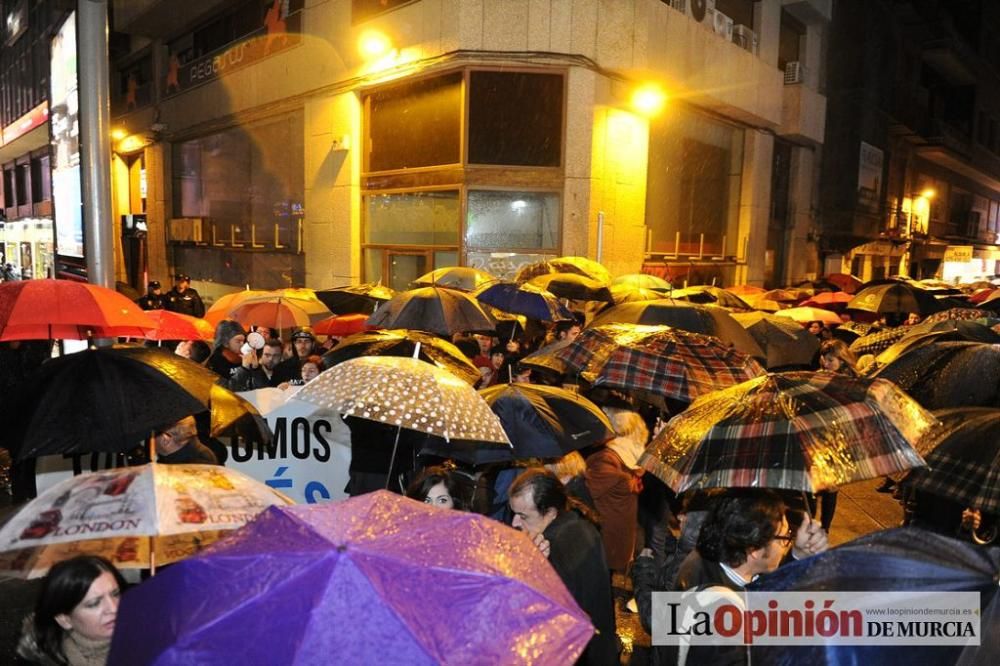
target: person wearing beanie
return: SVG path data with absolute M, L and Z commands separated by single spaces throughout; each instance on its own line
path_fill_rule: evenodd
M 218 374 L 227 383 L 238 369 L 244 366 L 244 356 L 241 349 L 246 341 L 245 331 L 238 322 L 231 320 L 221 320 L 216 328 L 214 348 L 206 363 L 207 367 Z
M 291 356 L 275 368 L 274 375 L 277 381 L 295 386 L 303 384 L 301 369 L 306 359 L 313 355 L 319 355 L 322 351 L 317 347 L 315 334 L 310 327 L 302 327 L 294 330 L 291 339 Z

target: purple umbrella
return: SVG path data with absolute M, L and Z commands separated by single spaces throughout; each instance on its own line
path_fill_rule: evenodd
M 482 516 L 432 507 L 383 491 L 339 502 L 270 510 L 200 555 L 170 567 L 122 597 L 109 664 L 385 663 L 389 664 L 476 663 L 573 663 L 593 635 L 593 627 L 552 568 L 525 535 Z

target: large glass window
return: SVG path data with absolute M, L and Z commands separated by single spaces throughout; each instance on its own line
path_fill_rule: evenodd
M 561 161 L 563 104 L 563 76 L 559 74 L 481 71 L 470 72 L 468 163 L 545 167 L 558 167 Z
M 298 222 L 304 214 L 303 119 L 299 111 L 274 121 L 233 129 L 173 145 L 174 217 L 204 218 L 215 231 L 214 240 L 223 243 L 241 243 L 248 248 L 252 240 L 271 249 L 297 250 Z
M 736 254 L 740 186 L 742 170 L 744 130 L 676 105 L 651 124 L 650 136 L 647 197 L 647 223 L 651 231 L 652 253 L 720 256 L 732 256 Z
M 370 244 L 391 244 L 420 246 L 457 245 L 459 240 L 460 203 L 458 191 L 426 191 L 413 193 L 371 194 L 366 196 L 366 221 L 364 242 Z
M 468 216 L 465 235 L 466 247 L 470 249 L 556 249 L 558 244 L 559 214 L 559 195 L 552 193 L 489 191 L 472 190 L 468 194 Z
M 460 163 L 462 95 L 462 73 L 457 73 L 433 78 L 421 79 L 378 91 L 369 96 L 369 139 L 368 170 L 372 172 L 454 164 Z

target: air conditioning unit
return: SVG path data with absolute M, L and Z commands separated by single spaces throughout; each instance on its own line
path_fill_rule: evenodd
M 754 31 L 747 26 L 743 25 L 736 25 L 733 29 L 732 41 L 737 45 L 750 52 L 756 54 L 758 53 L 758 39 Z
M 711 26 L 714 33 L 719 36 L 728 41 L 732 41 L 734 26 L 734 20 L 717 10 L 712 10 L 712 22 Z
M 204 242 L 203 230 L 204 226 L 204 222 L 203 218 L 172 218 L 169 222 L 169 240 L 176 242 L 189 242 L 200 243 Z
M 690 0 L 691 17 L 697 22 L 706 24 L 710 29 L 712 26 L 712 15 L 715 10 L 715 0 Z
M 784 71 L 784 84 L 801 84 L 804 80 L 804 66 L 798 61 L 791 61 L 786 63 Z

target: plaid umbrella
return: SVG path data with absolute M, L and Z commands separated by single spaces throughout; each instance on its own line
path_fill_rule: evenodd
M 733 487 L 757 487 L 813 492 L 922 466 L 923 439 L 939 422 L 891 382 L 855 378 L 826 372 L 794 372 L 766 375 L 701 398 L 669 422 L 648 447 L 639 463 L 679 493 L 692 488 Z
M 859 356 L 865 354 L 878 354 L 886 350 L 895 343 L 902 339 L 909 331 L 909 327 L 902 326 L 884 329 L 860 337 L 850 344 L 850 350 Z
M 914 470 L 906 479 L 918 489 L 988 513 L 1000 513 L 1000 409 L 964 407 L 937 411 L 935 415 L 944 425 L 928 439 L 933 448 L 926 456 L 928 468 Z
M 578 372 L 584 380 L 595 386 L 632 391 L 641 391 L 653 396 L 687 402 L 714 390 L 733 385 L 765 373 L 759 362 L 712 337 L 663 326 L 650 326 L 623 324 L 613 324 L 587 328 L 570 344 L 555 355 L 573 372 Z

